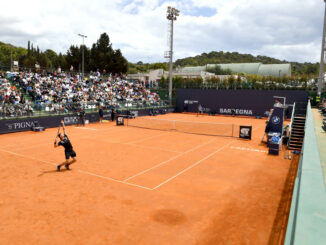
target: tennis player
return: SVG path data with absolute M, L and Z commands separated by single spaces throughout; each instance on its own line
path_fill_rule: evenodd
M 77 161 L 76 158 L 76 154 L 68 137 L 66 134 L 65 129 L 64 121 L 62 119 L 61 123 L 63 130 L 63 134 L 59 132 L 55 140 L 54 145 L 55 148 L 59 146 L 63 146 L 65 149 L 65 156 L 66 160 L 62 163 L 57 166 L 57 171 L 60 171 L 61 166 L 63 166 L 64 165 L 67 170 L 70 170 L 69 166 Z M 57 144 L 57 138 L 61 139 L 60 140 Z M 69 158 L 72 158 L 72 161 L 70 162 L 69 163 Z
M 199 115 L 203 114 L 204 110 L 201 104 L 198 104 L 198 113 Z

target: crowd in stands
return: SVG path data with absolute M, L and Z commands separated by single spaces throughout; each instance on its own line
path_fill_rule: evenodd
M 21 116 L 25 116 L 32 115 L 33 113 L 33 108 L 31 104 L 25 101 L 24 97 L 21 93 L 16 87 L 11 85 L 9 81 L 5 77 L 3 73 L 0 73 L 0 118 L 10 117 Z
M 44 109 L 48 111 L 57 112 L 65 112 L 76 111 L 81 107 L 86 108 L 89 106 L 95 107 L 99 105 L 105 108 L 119 107 L 119 105 L 137 106 L 138 105 L 159 105 L 161 102 L 159 95 L 150 91 L 149 87 L 149 83 L 141 81 L 129 81 L 120 75 L 115 75 L 101 76 L 100 72 L 92 73 L 83 79 L 80 75 L 72 75 L 65 73 L 54 73 L 43 75 L 37 73 L 23 72 L 18 73 L 6 73 L 7 77 L 11 80 L 11 84 L 2 74 L 0 82 L 0 104 L 6 104 L 0 110 L 1 115 L 23 115 L 33 113 L 32 109 L 39 110 Z M 27 104 L 24 98 L 24 94 L 29 95 L 31 101 Z M 17 88 L 21 89 L 21 93 Z

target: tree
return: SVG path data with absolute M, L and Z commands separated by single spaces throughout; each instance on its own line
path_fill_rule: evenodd
M 49 67 L 53 68 L 57 68 L 59 67 L 58 56 L 55 51 L 51 50 L 52 49 L 47 49 L 44 53 L 48 59 L 49 61 L 47 62 L 51 65 Z
M 78 47 L 78 46 L 71 45 L 68 51 L 67 50 L 66 61 L 69 67 L 72 65 L 75 71 L 79 69 L 81 62 L 81 53 L 79 48 Z
M 123 57 L 121 52 L 120 49 L 118 49 L 113 53 L 112 58 L 112 62 L 111 71 L 114 73 L 126 73 L 128 69 L 128 64 L 127 60 Z
M 30 47 L 30 41 L 28 41 L 28 54 L 27 54 L 29 57 L 31 52 Z
M 111 71 L 112 67 L 112 60 L 114 53 L 113 48 L 112 50 L 112 45 L 110 42 L 109 36 L 105 33 L 104 33 L 100 35 L 100 37 L 95 44 L 93 44 L 91 51 L 91 69 L 95 69 L 93 70 L 99 69 L 103 70 L 104 69 L 107 71 Z
M 107 72 L 118 73 L 126 73 L 128 69 L 128 62 L 123 56 L 120 49 L 113 50 L 109 37 L 106 33 L 102 33 L 97 41 L 92 47 L 90 51 L 90 60 L 89 65 L 90 69 L 95 70 L 100 69 L 101 71 L 106 70 Z

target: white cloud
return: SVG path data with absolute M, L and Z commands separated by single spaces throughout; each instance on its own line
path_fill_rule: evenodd
M 95 0 L 91 1 L 65 0 L 50 1 L 46 0 L 16 0 L 14 6 L 12 2 L 6 1 L 1 4 L 2 12 L 0 19 L 0 41 L 7 42 L 26 47 L 28 39 L 43 50 L 49 48 L 59 52 L 65 52 L 71 44 L 81 44 L 81 39 L 76 33 L 87 34 L 86 45 L 89 46 L 96 41 L 101 33 L 108 32 L 114 48 L 120 48 L 127 59 L 134 62 L 140 60 L 147 62 L 164 61 L 163 54 L 168 49 L 167 40 L 167 30 L 166 9 L 168 5 L 175 6 L 182 12 L 175 24 L 175 58 L 179 58 L 196 55 L 203 52 L 218 51 L 233 51 L 263 55 L 294 61 L 308 61 L 315 62 L 319 61 L 323 16 L 324 3 L 319 0 L 306 1 L 302 0 L 191 0 L 168 1 L 156 0 Z

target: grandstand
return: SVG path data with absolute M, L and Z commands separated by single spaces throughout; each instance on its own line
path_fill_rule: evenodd
M 121 109 L 128 108 L 144 108 L 161 107 L 165 105 L 158 94 L 150 91 L 148 84 L 144 81 L 129 82 L 123 77 L 114 77 L 112 76 L 102 77 L 96 74 L 91 74 L 86 80 L 82 80 L 79 75 L 71 76 L 65 73 L 56 74 L 40 75 L 36 73 L 8 73 L 0 79 L 0 118 L 10 118 L 20 116 L 25 116 L 72 113 L 77 111 L 81 107 L 90 111 L 96 111 L 99 105 L 108 109 L 117 108 Z

